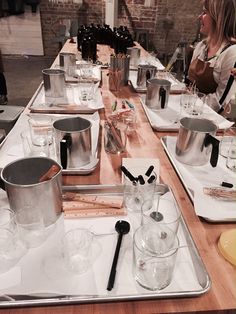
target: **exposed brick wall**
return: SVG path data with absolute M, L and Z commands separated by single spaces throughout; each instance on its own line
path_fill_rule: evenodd
M 54 40 L 55 36 L 55 32 L 59 23 L 63 24 L 63 19 L 78 20 L 79 25 L 85 24 L 89 25 L 91 23 L 100 24 L 104 23 L 105 10 L 105 6 L 103 5 L 102 0 L 83 0 L 83 4 L 78 4 L 70 2 L 68 3 L 51 4 L 46 0 L 42 0 L 40 4 L 41 21 L 42 27 L 44 50 L 45 55 L 51 56 L 58 54 L 59 45 Z
M 148 1 L 142 0 L 119 0 L 118 19 L 118 25 L 127 25 L 132 35 L 137 28 L 149 31 L 150 46 L 150 50 L 154 50 L 160 54 L 172 54 L 178 42 L 183 41 L 191 42 L 195 38 L 197 26 L 196 18 L 201 10 L 201 0 L 152 0 Z M 103 24 L 105 17 L 105 0 L 83 0 L 83 4 L 75 4 L 71 2 L 63 4 L 61 3 L 53 5 L 49 4 L 47 0 L 42 0 L 40 6 L 44 48 L 45 55 L 56 55 L 58 52 L 58 44 L 52 41 L 55 35 L 53 31 L 58 23 L 61 23 L 63 19 L 78 19 L 79 24 L 88 24 L 92 23 L 99 24 Z M 144 5 L 150 3 L 151 6 Z

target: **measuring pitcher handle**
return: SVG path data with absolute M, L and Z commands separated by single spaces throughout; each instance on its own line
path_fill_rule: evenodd
M 65 169 L 67 168 L 68 158 L 68 151 L 70 148 L 72 143 L 72 139 L 70 135 L 65 135 L 60 142 L 60 155 L 61 165 L 63 169 Z
M 161 109 L 164 109 L 166 100 L 166 90 L 161 86 L 159 90 L 159 99 L 161 102 Z
M 212 167 L 216 167 L 218 161 L 219 151 L 219 140 L 212 136 L 213 135 L 207 134 L 205 138 L 204 144 L 206 148 L 208 146 L 211 144 L 212 144 L 212 150 L 210 159 L 210 163 Z
M 7 190 L 5 188 L 5 184 L 3 180 L 2 179 L 1 177 L 0 179 L 0 189 L 5 190 L 3 191 Z

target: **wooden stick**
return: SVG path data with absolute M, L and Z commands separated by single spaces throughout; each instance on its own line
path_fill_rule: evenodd
M 222 199 L 230 201 L 235 201 L 236 199 L 236 190 L 232 190 L 219 188 L 218 187 L 214 188 L 210 188 L 205 187 L 203 190 L 204 194 L 208 195 L 215 198 Z
M 77 203 L 81 202 L 79 203 L 83 204 L 80 206 L 87 206 L 84 204 L 88 203 L 90 207 L 93 207 L 97 205 L 104 207 L 121 208 L 123 203 L 123 197 L 116 197 L 118 198 L 112 197 L 113 198 L 103 196 L 93 195 L 85 195 L 77 193 L 70 192 L 66 192 L 63 196 L 63 199 L 66 201 L 73 201 Z
M 125 150 L 125 148 L 120 137 L 117 132 L 113 124 L 113 123 L 108 120 L 107 119 L 107 123 L 112 133 L 112 134 L 119 146 L 121 148 Z
M 77 209 L 68 207 L 66 208 L 63 203 L 64 217 L 67 218 L 78 218 L 95 217 L 114 216 L 120 216 L 127 215 L 127 213 L 124 208 L 119 209 L 109 208 L 83 209 Z
M 52 165 L 46 173 L 39 178 L 39 182 L 42 182 L 47 181 L 51 179 L 53 177 L 60 171 L 60 167 L 57 165 Z

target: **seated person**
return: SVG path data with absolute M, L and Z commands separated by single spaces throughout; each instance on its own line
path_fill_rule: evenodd
M 193 53 L 193 56 L 189 67 L 188 76 L 189 80 L 202 92 L 207 94 L 207 104 L 217 112 L 222 112 L 225 105 L 227 105 L 235 92 L 236 88 L 236 82 L 231 75 L 231 69 L 236 67 L 236 0 L 204 0 L 204 5 L 202 14 L 198 17 L 201 23 L 200 33 L 206 38 L 198 43 Z

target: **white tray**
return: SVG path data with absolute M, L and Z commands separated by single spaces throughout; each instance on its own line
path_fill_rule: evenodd
M 66 92 L 65 90 L 66 98 L 46 98 L 45 95 L 44 86 L 42 82 L 30 103 L 29 110 L 32 112 L 37 113 L 70 114 L 76 113 L 79 114 L 89 114 L 93 113 L 98 110 L 104 108 L 101 92 L 99 87 L 94 99 L 88 102 L 87 106 L 78 102 L 80 101 L 76 99 L 76 104 L 73 94 L 72 88 L 70 88 L 71 84 L 66 83 Z
M 61 217 L 52 229 L 50 235 L 45 243 L 38 248 L 29 250 L 16 266 L 6 274 L 0 275 L 0 307 L 8 307 L 42 305 L 51 305 L 100 302 L 128 300 L 157 299 L 179 297 L 194 297 L 202 295 L 208 291 L 211 284 L 210 279 L 191 236 L 182 217 L 178 234 L 181 245 L 187 245 L 187 247 L 179 249 L 172 281 L 170 285 L 163 290 L 155 291 L 146 290 L 137 284 L 132 275 L 132 239 L 133 233 L 140 223 L 140 213 L 134 214 L 129 213 L 126 217 L 101 217 L 65 220 Z M 98 254 L 91 270 L 81 275 L 69 272 L 66 268 L 61 255 L 61 240 L 65 232 L 76 227 L 88 228 L 97 234 L 110 234 L 103 236 L 95 236 L 95 244 L 99 249 Z M 106 290 L 109 275 L 117 239 L 117 234 L 114 229 L 115 224 L 120 218 L 130 222 L 131 228 L 129 234 L 124 236 L 119 257 L 114 288 L 110 291 Z M 123 186 L 76 186 L 74 187 L 64 187 L 64 191 L 76 191 L 82 193 L 97 195 L 109 195 L 113 197 L 117 195 L 123 195 Z M 173 195 L 167 185 L 159 185 L 159 191 L 166 197 L 172 199 Z M 0 193 L 0 203 L 2 201 Z
M 234 184 L 234 190 L 236 187 L 236 173 L 230 170 L 226 166 L 226 158 L 219 155 L 218 164 L 214 169 L 209 163 L 203 166 L 190 166 L 179 162 L 175 157 L 175 148 L 177 137 L 173 136 L 167 136 L 160 139 L 171 162 L 182 182 L 188 194 L 194 205 L 194 208 L 197 215 L 202 217 L 209 222 L 235 222 L 236 220 L 235 202 L 219 200 L 213 198 L 203 193 L 203 187 L 220 187 L 220 184 L 224 181 Z
M 18 120 L 15 126 L 12 130 L 1 144 L 0 149 L 0 168 L 2 168 L 9 163 L 15 161 L 16 159 L 23 158 L 24 156 L 20 133 L 29 129 L 28 122 L 29 116 L 23 113 Z M 72 117 L 80 116 L 91 121 L 92 125 L 91 131 L 92 133 L 92 155 L 93 157 L 90 163 L 80 168 L 76 169 L 63 169 L 62 172 L 63 174 L 76 175 L 86 175 L 93 172 L 96 168 L 99 161 L 97 158 L 97 150 L 99 135 L 100 124 L 100 120 L 98 112 L 91 114 L 81 115 L 83 114 L 77 115 L 73 114 Z M 60 119 L 66 117 L 70 117 L 70 115 L 54 114 L 55 115 L 50 114 L 50 117 L 53 117 L 54 120 Z M 55 149 L 49 157 L 56 160 L 55 153 Z M 35 113 L 31 113 L 30 116 L 39 115 Z
M 141 87 L 137 86 L 137 73 L 138 73 L 137 69 L 133 69 L 131 68 L 129 72 L 129 79 L 135 91 L 139 93 L 145 93 L 147 92 L 147 88 L 145 87 Z M 181 93 L 182 90 L 184 86 L 185 85 L 181 83 L 174 78 L 171 78 L 171 77 L 167 79 L 171 82 L 171 93 L 177 94 Z
M 164 109 L 158 110 L 152 110 L 145 105 L 145 95 L 142 95 L 140 98 L 142 105 L 150 124 L 154 130 L 158 131 L 162 131 L 175 132 L 179 129 L 180 107 L 180 99 L 181 95 L 169 95 L 168 107 Z M 218 126 L 219 130 L 228 129 L 233 123 L 227 120 L 222 116 L 218 114 L 208 106 L 205 104 L 203 113 L 200 118 L 205 118 L 214 122 Z

